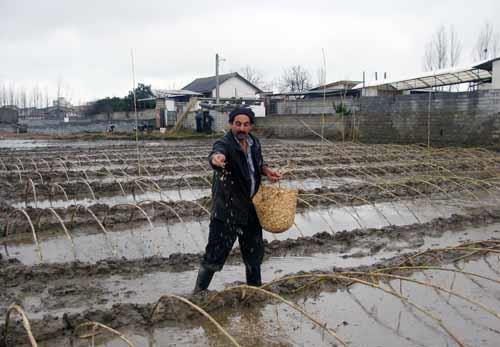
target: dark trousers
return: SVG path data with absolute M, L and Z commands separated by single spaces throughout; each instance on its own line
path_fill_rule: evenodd
M 242 257 L 245 264 L 248 267 L 260 266 L 262 262 L 264 254 L 264 246 L 262 232 L 262 228 L 258 219 L 254 207 L 249 216 L 248 225 L 241 225 L 229 224 L 217 219 L 212 218 L 210 223 L 208 243 L 206 247 L 206 251 L 201 263 L 204 267 L 213 271 L 221 271 L 237 237 L 238 239 Z

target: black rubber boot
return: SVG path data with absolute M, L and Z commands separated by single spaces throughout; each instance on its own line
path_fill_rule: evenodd
M 261 278 L 261 269 L 260 265 L 251 265 L 253 266 L 246 265 L 246 276 L 247 284 L 250 286 L 254 286 L 258 287 L 262 285 Z
M 213 277 L 214 273 L 215 272 L 201 265 L 198 273 L 194 290 L 193 289 L 193 294 L 195 294 L 199 292 L 207 289 Z

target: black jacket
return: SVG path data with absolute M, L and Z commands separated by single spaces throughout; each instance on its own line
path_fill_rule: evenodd
M 230 130 L 225 135 L 214 143 L 212 151 L 209 156 L 209 161 L 214 170 L 212 185 L 212 202 L 211 213 L 212 217 L 229 224 L 234 224 L 247 225 L 250 210 L 254 208 L 252 203 L 250 194 L 251 190 L 251 182 L 250 173 L 245 154 L 240 145 L 234 137 Z M 254 143 L 251 147 L 252 160 L 254 165 L 256 178 L 255 187 L 255 193 L 259 189 L 261 181 L 261 174 L 264 163 L 262 156 L 260 141 L 255 137 L 250 135 Z M 211 163 L 212 154 L 219 153 L 226 155 L 226 164 L 224 168 L 214 167 Z

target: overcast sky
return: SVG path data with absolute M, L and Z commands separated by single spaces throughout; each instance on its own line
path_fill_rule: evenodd
M 214 56 L 218 51 L 225 59 L 221 68 L 223 73 L 237 70 L 247 65 L 261 72 L 266 80 L 276 79 L 286 67 L 299 64 L 310 70 L 314 82 L 317 82 L 317 70 L 323 65 L 322 48 L 326 51 L 327 80 L 348 79 L 361 80 L 363 71 L 367 71 L 367 80 L 372 79 L 375 71 L 395 77 L 421 71 L 425 44 L 440 25 L 454 25 L 463 45 L 461 63 L 466 64 L 473 60 L 472 49 L 476 37 L 484 22 L 499 23 L 500 0 L 370 1 L 366 0 L 346 1 L 288 1 L 232 0 L 228 1 L 150 0 L 146 1 L 48 0 L 0 0 L 0 83 L 28 89 L 36 85 L 54 95 L 58 81 L 63 87 L 63 92 L 74 103 L 109 96 L 125 96 L 132 87 L 130 50 L 134 49 L 136 81 L 150 84 L 155 88 L 179 89 L 195 78 L 214 75 Z M 496 31 L 500 30 L 500 24 L 496 24 Z

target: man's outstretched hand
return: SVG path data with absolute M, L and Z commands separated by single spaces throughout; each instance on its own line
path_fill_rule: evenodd
M 225 159 L 226 159 L 224 154 L 217 153 L 212 156 L 212 161 L 211 159 L 212 165 L 213 165 L 217 167 L 221 167 L 221 168 L 225 166 Z
M 271 182 L 276 182 L 280 180 L 282 176 L 282 175 L 280 172 L 273 170 L 266 166 L 264 166 L 262 170 L 262 171 L 268 178 Z

